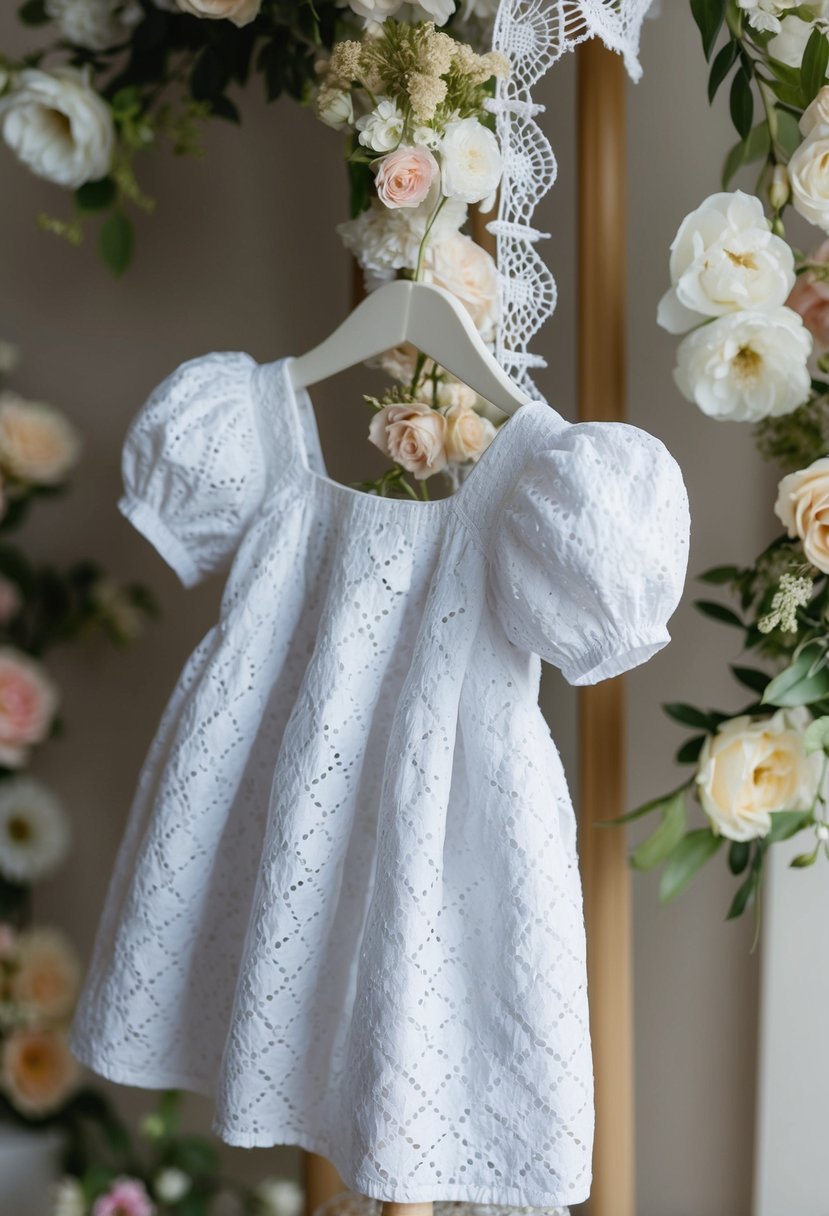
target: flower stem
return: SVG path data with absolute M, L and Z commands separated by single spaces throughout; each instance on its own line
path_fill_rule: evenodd
M 429 220 L 419 247 L 414 277 L 414 281 L 422 281 L 422 274 L 425 252 L 431 230 L 439 213 L 447 200 L 444 196 L 441 200 Z

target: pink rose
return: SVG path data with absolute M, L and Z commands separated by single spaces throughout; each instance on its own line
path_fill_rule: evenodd
M 379 199 L 389 208 L 415 208 L 425 200 L 433 183 L 439 175 L 439 166 L 433 154 L 423 146 L 410 147 L 400 147 L 383 157 L 377 164 L 375 182 Z
M 445 417 L 425 403 L 386 404 L 373 418 L 369 430 L 369 440 L 420 481 L 442 470 L 447 462 L 445 443 L 447 426 Z
M 128 1178 L 120 1178 L 115 1181 L 107 1192 L 96 1200 L 92 1210 L 92 1216 L 153 1216 L 155 1208 L 143 1183 L 137 1180 Z
M 29 748 L 45 738 L 51 726 L 57 703 L 56 689 L 38 662 L 6 646 L 0 649 L 0 764 L 13 768 L 21 767 L 25 763 Z
M 797 312 L 814 338 L 816 350 L 821 353 L 829 349 L 829 281 L 823 281 L 817 278 L 812 271 L 807 271 L 799 275 L 787 301 L 788 306 Z M 809 255 L 808 261 L 827 265 L 827 273 L 829 273 L 829 241 L 825 241 Z

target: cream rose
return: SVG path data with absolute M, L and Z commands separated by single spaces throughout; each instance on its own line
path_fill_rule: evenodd
M 793 206 L 797 212 L 810 222 L 829 232 L 829 130 L 817 125 L 809 137 L 796 149 L 788 164 L 788 172 Z
M 788 243 L 772 233 L 759 199 L 740 191 L 713 194 L 683 220 L 671 246 L 670 271 L 672 286 L 659 303 L 657 323 L 670 333 L 682 333 L 710 318 L 745 309 L 772 309 L 783 305 L 795 282 L 794 256 Z
M 80 451 L 80 439 L 76 430 L 63 415 L 49 405 L 28 401 L 9 391 L 0 392 L 0 466 L 10 476 L 24 482 L 39 485 L 55 485 L 63 481 L 76 461 Z
M 807 364 L 812 346 L 811 337 L 798 314 L 784 306 L 769 312 L 737 312 L 719 318 L 691 332 L 679 344 L 674 377 L 679 390 L 708 416 L 723 420 L 756 422 L 766 417 L 787 414 L 805 402 L 809 394 L 811 382 Z
M 829 85 L 821 88 L 815 97 L 803 113 L 799 121 L 799 127 L 802 135 L 806 138 L 812 134 L 818 127 L 829 127 Z
M 707 737 L 699 759 L 696 786 L 700 802 L 715 832 L 732 840 L 745 841 L 768 835 L 772 826 L 772 816 L 776 811 L 807 809 L 815 797 L 822 767 L 820 754 L 807 756 L 803 746 L 803 732 L 808 722 L 808 714 L 795 711 L 780 711 L 770 718 L 756 721 L 745 715 L 724 723 L 715 735 Z
M 473 116 L 451 122 L 446 127 L 440 149 L 442 164 L 442 190 L 447 197 L 460 199 L 468 204 L 480 202 L 492 196 L 498 187 L 502 172 L 502 159 L 499 143 L 492 131 L 485 127 Z
M 258 15 L 261 8 L 262 0 L 177 0 L 178 6 L 180 10 L 198 17 L 212 19 L 227 19 L 237 27 L 241 27 L 251 23 Z
M 778 486 L 778 493 L 774 508 L 776 514 L 783 524 L 791 538 L 799 538 L 803 545 L 804 553 L 808 561 L 823 573 L 829 573 L 829 457 L 822 457 L 803 470 L 796 471 L 782 478 Z
M 443 411 L 447 424 L 445 445 L 448 461 L 459 463 L 478 460 L 495 435 L 495 428 L 490 421 L 464 405 L 452 405 Z
M 66 1101 L 79 1080 L 79 1068 L 67 1045 L 63 1034 L 56 1030 L 24 1027 L 12 1031 L 5 1040 L 0 1067 L 0 1077 L 5 1092 L 14 1107 L 26 1116 L 40 1117 L 52 1113 Z
M 383 204 L 390 208 L 414 208 L 423 203 L 440 171 L 436 159 L 427 148 L 401 146 L 381 159 L 375 167 L 375 182 L 378 196 Z
M 491 256 L 467 235 L 455 233 L 442 240 L 428 243 L 424 265 L 423 279 L 447 290 L 463 303 L 485 341 L 493 341 L 498 317 L 498 281 L 496 264 Z
M 51 929 L 38 928 L 25 931 L 18 937 L 18 964 L 12 976 L 10 987 L 11 998 L 31 1017 L 52 1020 L 64 1019 L 71 1014 L 77 995 L 80 978 L 79 963 L 69 943 L 63 935 Z
M 0 99 L 0 129 L 6 143 L 35 174 L 64 187 L 76 188 L 88 181 L 106 177 L 111 167 L 115 146 L 115 128 L 110 108 L 89 84 L 88 74 L 72 67 L 63 67 L 50 72 L 28 68 L 18 74 L 11 90 Z
M 447 422 L 445 417 L 425 403 L 387 404 L 374 415 L 369 430 L 369 440 L 420 481 L 442 470 L 447 464 L 446 442 Z

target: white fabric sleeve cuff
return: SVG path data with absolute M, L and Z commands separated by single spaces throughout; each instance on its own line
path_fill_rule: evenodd
M 180 541 L 170 530 L 153 509 L 143 502 L 124 494 L 118 501 L 118 509 L 141 534 L 149 541 L 164 560 L 173 570 L 186 588 L 194 587 L 200 580 L 200 572 L 190 555 Z
M 668 631 L 664 627 L 649 634 L 633 635 L 624 639 L 612 638 L 593 648 L 584 655 L 560 668 L 567 682 L 575 686 L 591 685 L 619 675 L 644 663 L 665 647 L 671 640 Z

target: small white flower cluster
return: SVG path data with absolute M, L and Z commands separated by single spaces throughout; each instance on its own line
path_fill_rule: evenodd
M 814 583 L 812 579 L 803 575 L 795 575 L 789 572 L 782 575 L 779 582 L 778 589 L 773 596 L 769 612 L 758 620 L 757 627 L 761 633 L 768 634 L 777 627 L 782 632 L 796 633 L 798 629 L 797 610 L 808 605 L 812 595 Z
M 712 195 L 683 221 L 671 246 L 670 270 L 672 286 L 660 302 L 656 320 L 670 333 L 687 333 L 678 349 L 675 379 L 682 394 L 712 418 L 749 422 L 789 413 L 807 400 L 811 384 L 808 363 L 813 341 L 799 314 L 785 304 L 795 283 L 794 257 L 788 243 L 773 233 L 758 198 L 739 191 Z
M 739 0 L 739 7 L 746 10 L 749 23 L 759 31 L 773 33 L 765 49 L 770 57 L 787 66 L 800 69 L 806 45 L 815 27 L 824 28 L 829 20 L 829 0 L 811 0 L 807 7 L 793 0 Z

